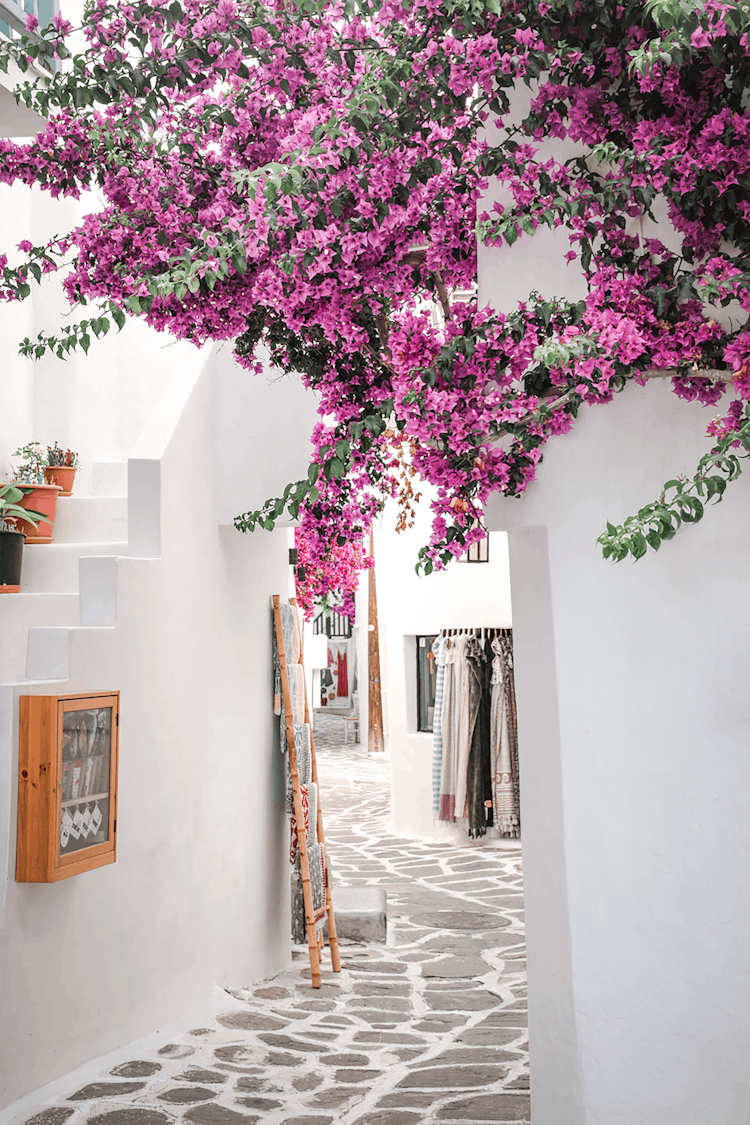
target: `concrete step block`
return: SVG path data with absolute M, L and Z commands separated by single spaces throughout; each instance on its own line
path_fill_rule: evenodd
M 79 592 L 79 564 L 82 557 L 104 555 L 123 555 L 127 553 L 127 543 L 60 543 L 56 541 L 50 544 L 28 545 L 24 552 L 22 579 L 22 591 L 33 593 L 61 592 L 74 593 Z
M 22 593 L 0 595 L 0 682 L 14 682 L 26 678 L 26 667 L 29 629 L 38 626 L 77 626 L 79 622 L 79 597 L 77 593 Z M 44 550 L 44 546 L 40 545 L 32 549 Z
M 57 543 L 78 544 L 109 544 L 126 542 L 128 538 L 127 513 L 127 497 L 75 496 L 58 500 L 54 538 Z
M 332 895 L 337 934 L 339 941 L 344 942 L 369 943 L 386 943 L 387 912 L 387 898 L 385 890 L 381 887 L 369 886 L 339 887 L 334 884 Z M 327 938 L 327 924 L 325 932 Z
M 91 475 L 91 494 L 100 497 L 123 497 L 127 495 L 128 464 L 126 459 L 117 461 L 98 461 L 93 463 Z

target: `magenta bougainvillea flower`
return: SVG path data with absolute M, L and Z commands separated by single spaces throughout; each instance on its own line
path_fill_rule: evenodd
M 680 6 L 631 1 L 607 7 L 594 0 L 491 0 L 485 5 L 448 6 L 437 0 L 389 0 L 360 11 L 336 1 L 295 5 L 229 0 L 91 0 L 82 19 L 87 48 L 74 63 L 21 91 L 26 103 L 48 117 L 47 127 L 31 142 L 0 141 L 0 182 L 34 184 L 56 197 L 90 194 L 91 209 L 79 226 L 44 245 L 20 242 L 21 261 L 0 259 L 0 300 L 23 300 L 49 272 L 60 272 L 70 303 L 84 310 L 80 322 L 21 344 L 28 356 L 83 347 L 130 314 L 180 339 L 234 341 L 235 356 L 251 378 L 266 353 L 279 368 L 298 371 L 321 398 L 309 473 L 259 510 L 237 517 L 238 528 L 271 527 L 285 510 L 298 520 L 305 563 L 301 600 L 338 598 L 349 609 L 356 573 L 367 564 L 366 535 L 388 497 L 399 495 L 399 448 L 410 449 L 410 470 L 432 487 L 433 532 L 420 557 L 425 572 L 446 564 L 473 540 L 486 497 L 493 491 L 519 496 L 537 476 L 546 439 L 573 430 L 579 410 L 602 405 L 655 370 L 672 372 L 675 394 L 710 405 L 733 395 L 708 437 L 744 447 L 750 358 L 745 327 L 750 311 L 750 114 L 743 94 L 750 84 L 749 18 L 743 7 L 717 0 Z M 541 225 L 568 231 L 567 262 L 585 273 L 587 298 L 577 303 L 520 293 L 516 307 L 497 311 L 477 307 L 477 238 L 497 247 L 532 238 Z M 0 45 L 24 70 L 42 51 L 65 61 L 71 25 L 59 16 L 40 35 Z M 503 189 L 503 204 L 483 203 L 490 176 Z

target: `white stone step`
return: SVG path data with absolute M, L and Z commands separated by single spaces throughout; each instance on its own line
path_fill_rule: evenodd
M 121 556 L 127 554 L 127 543 L 62 543 L 54 541 L 49 544 L 26 545 L 23 556 L 22 592 L 37 593 L 58 592 L 79 593 L 79 562 L 82 557 L 90 556 L 113 555 Z
M 91 467 L 91 492 L 93 496 L 123 497 L 127 495 L 128 466 L 127 459 L 118 461 L 102 461 L 94 462 Z
M 25 678 L 29 628 L 36 626 L 74 626 L 79 624 L 79 597 L 77 593 L 22 593 L 0 593 L 0 682 L 15 682 Z M 45 546 L 39 545 L 36 549 L 43 550 Z
M 87 496 L 74 496 L 58 499 L 54 538 L 57 543 L 68 544 L 113 544 L 127 541 L 127 497 Z

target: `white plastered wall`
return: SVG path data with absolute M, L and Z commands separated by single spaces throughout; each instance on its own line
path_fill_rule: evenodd
M 0 1023 L 0 1106 L 88 1059 L 144 1034 L 209 997 L 215 984 L 236 987 L 274 974 L 289 958 L 287 831 L 282 764 L 273 729 L 270 621 L 270 594 L 286 592 L 289 576 L 287 529 L 247 536 L 219 524 L 220 484 L 213 471 L 216 458 L 215 405 L 222 372 L 211 359 L 191 387 L 173 396 L 180 415 L 171 434 L 163 403 L 130 460 L 130 519 L 143 556 L 81 560 L 82 627 L 31 630 L 29 660 L 39 677 L 60 676 L 52 682 L 18 683 L 1 688 L 0 758 L 5 802 L 0 850 L 8 894 L 0 918 L 0 979 L 3 1019 Z M 122 692 L 117 863 L 54 885 L 16 884 L 14 878 L 19 693 L 116 688 Z M 269 456 L 261 417 L 248 417 L 247 439 L 261 456 Z M 280 471 L 298 468 L 282 456 Z M 299 419 L 312 405 L 302 398 Z
M 216 985 L 236 988 L 276 973 L 289 962 L 289 877 L 283 771 L 272 718 L 270 597 L 289 593 L 288 529 L 242 535 L 232 528 L 232 515 L 257 505 L 306 471 L 316 401 L 298 383 L 271 373 L 255 379 L 231 362 L 230 348 L 195 350 L 134 323 L 65 363 L 49 356 L 36 365 L 16 355 L 18 339 L 59 325 L 64 303 L 54 278 L 31 301 L 0 306 L 0 468 L 5 469 L 15 446 L 33 439 L 73 446 L 83 458 L 72 505 L 87 508 L 90 519 L 125 500 L 91 493 L 94 462 L 128 463 L 127 482 L 127 544 L 113 542 L 110 555 L 76 542 L 26 548 L 28 552 L 73 551 L 80 555 L 80 592 L 55 594 L 53 555 L 44 556 L 44 592 L 26 584 L 17 606 L 30 606 L 28 650 L 0 690 L 0 1108 L 85 1061 L 140 1037 L 208 999 Z M 15 883 L 15 848 L 19 694 L 120 689 L 122 705 L 117 863 L 52 885 Z M 24 188 L 0 188 L 0 233 L 4 247 L 46 230 L 62 230 L 79 204 L 52 201 Z M 79 599 L 78 625 L 45 624 L 44 611 Z M 18 613 L 0 619 L 13 621 L 14 647 L 21 624 Z M 98 544 L 95 527 L 85 540 Z
M 26 302 L 0 302 L 0 376 L 3 388 L 3 407 L 0 413 L 0 479 L 6 479 L 14 450 L 32 440 L 51 446 L 56 439 L 62 447 L 77 450 L 81 456 L 76 492 L 89 489 L 94 461 L 118 460 L 130 454 L 153 409 L 155 402 L 175 374 L 188 378 L 203 362 L 195 346 L 157 333 L 139 321 L 129 320 L 120 333 L 113 322 L 109 335 L 93 343 L 87 357 L 82 351 L 70 352 L 64 362 L 48 352 L 37 363 L 18 355 L 18 345 L 26 336 L 35 340 L 39 332 L 60 335 L 61 327 L 97 314 L 92 306 L 72 312 L 55 274 L 47 276 Z M 95 197 L 88 195 L 79 200 L 54 200 L 46 193 L 20 185 L 0 185 L 0 252 L 7 252 L 10 265 L 20 264 L 24 256 L 15 247 L 24 238 L 41 245 L 56 234 L 63 234 L 98 206 Z
M 394 504 L 387 507 L 375 534 L 375 548 L 382 675 L 387 707 L 385 729 L 391 767 L 391 820 L 395 833 L 466 842 L 466 833 L 461 829 L 434 824 L 432 809 L 432 734 L 418 731 L 417 704 L 417 664 L 416 636 L 436 634 L 443 628 L 508 627 L 512 625 L 507 537 L 501 533 L 491 535 L 488 564 L 452 563 L 448 568 L 425 577 L 418 576 L 415 571 L 419 548 L 430 539 L 430 510 L 425 497 L 419 504 L 414 527 L 399 534 L 395 530 L 397 515 Z
M 692 472 L 709 445 L 704 427 L 716 411 L 676 399 L 668 382 L 652 381 L 643 389 L 632 385 L 609 405 L 584 409 L 571 432 L 546 444 L 543 462 L 523 501 L 494 499 L 487 508 L 488 527 L 509 531 L 518 706 L 528 961 L 532 1112 L 535 1125 L 742 1125 L 750 1119 L 748 1086 L 750 803 L 748 702 L 750 695 L 750 486 L 747 472 L 701 522 L 637 563 L 605 564 L 595 541 L 608 520 L 620 521 L 657 496 L 665 480 Z M 568 240 L 546 231 L 508 247 L 479 250 L 480 301 L 510 312 L 531 288 L 576 299 L 583 293 L 576 269 L 559 264 Z

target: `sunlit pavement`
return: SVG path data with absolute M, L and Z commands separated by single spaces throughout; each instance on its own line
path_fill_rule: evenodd
M 202 1125 L 413 1125 L 456 1121 L 495 1124 L 529 1121 L 527 1035 L 521 849 L 400 839 L 386 832 L 389 775 L 386 757 L 344 744 L 336 723 L 329 721 L 318 725 L 316 740 L 326 834 L 335 886 L 379 885 L 388 895 L 388 937 L 385 945 L 343 945 L 341 974 L 333 974 L 325 952 L 322 989 L 312 991 L 306 948 L 296 947 L 291 971 L 228 996 L 205 1027 L 194 1028 L 101 1073 L 99 1077 L 11 1120 L 37 1125 L 167 1125 L 182 1121 Z

